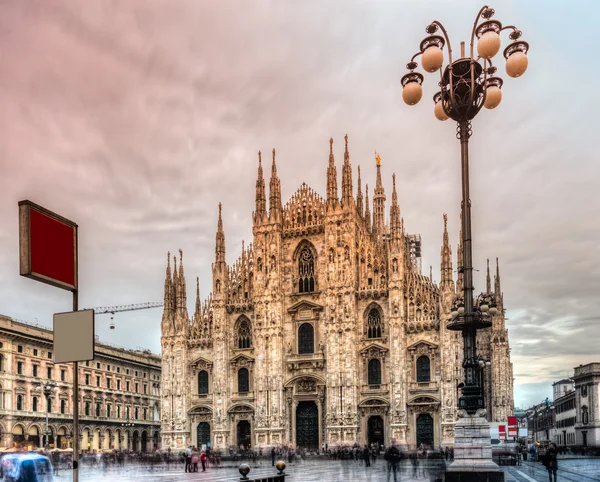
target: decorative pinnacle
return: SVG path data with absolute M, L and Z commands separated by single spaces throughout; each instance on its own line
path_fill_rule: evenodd
M 333 153 L 333 139 L 331 136 L 329 141 L 330 145 L 330 155 L 334 154 Z
M 380 155 L 376 152 L 378 151 L 375 151 L 375 155 L 376 163 L 377 166 L 380 166 L 381 162 L 381 160 Z
M 261 152 L 259 149 L 258 153 L 259 163 L 260 164 L 262 160 Z
M 444 224 L 444 229 L 446 232 L 447 228 L 447 214 L 445 213 L 443 214 Z
M 344 138 L 345 140 L 345 148 L 347 151 L 348 147 L 348 135 L 346 134 Z

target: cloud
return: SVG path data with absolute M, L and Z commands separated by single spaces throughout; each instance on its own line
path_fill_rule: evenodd
M 409 108 L 402 103 L 399 80 L 424 33 L 423 27 L 434 18 L 441 18 L 454 36 L 454 51 L 467 34 L 479 3 L 468 1 L 459 12 L 447 2 L 307 2 L 242 1 L 202 2 L 184 1 L 70 2 L 63 0 L 35 0 L 0 4 L 0 44 L 4 66 L 0 78 L 0 312 L 19 318 L 50 324 L 51 314 L 69 307 L 69 295 L 18 277 L 16 202 L 27 197 L 80 223 L 82 307 L 161 300 L 166 251 L 182 248 L 191 296 L 194 276 L 200 275 L 202 294 L 209 293 L 218 201 L 222 201 L 229 262 L 236 258 L 243 238 L 249 242 L 258 149 L 268 161 L 275 146 L 284 203 L 304 180 L 323 195 L 330 135 L 340 166 L 343 134 L 349 133 L 352 166 L 362 165 L 363 184 L 374 186 L 374 149 L 381 153 L 387 193 L 391 192 L 391 172 L 396 172 L 401 208 L 407 230 L 423 234 L 423 269 L 432 263 L 437 278 L 443 212 L 448 212 L 454 253 L 457 245 L 460 190 L 459 149 L 452 123 L 438 123 L 431 114 L 436 78 L 426 77 L 423 104 Z M 529 72 L 521 79 L 505 79 L 503 104 L 493 112 L 483 111 L 474 122 L 470 145 L 476 287 L 482 287 L 486 257 L 499 257 L 519 401 L 534 403 L 557 369 L 566 376 L 576 364 L 598 359 L 594 343 L 600 334 L 596 304 L 600 283 L 600 198 L 596 195 L 600 166 L 596 161 L 594 119 L 598 106 L 593 95 L 599 67 L 587 60 L 593 57 L 591 32 L 580 30 L 575 10 L 555 5 L 540 22 L 536 2 L 498 2 L 497 16 L 519 26 L 531 44 Z M 133 343 L 159 350 L 159 311 L 119 313 L 115 332 L 99 323 L 100 338 L 119 344 Z M 570 58 L 570 80 L 556 73 L 556 61 Z

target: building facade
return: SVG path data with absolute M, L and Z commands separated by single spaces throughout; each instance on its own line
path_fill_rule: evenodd
M 25 323 L 0 315 L 0 447 L 33 447 L 68 448 L 73 446 L 72 408 L 73 404 L 73 363 L 53 363 L 53 331 Z M 120 450 L 149 451 L 160 448 L 160 405 L 161 357 L 146 351 L 128 350 L 97 342 L 95 360 L 79 364 L 80 404 L 80 446 L 82 451 Z M 46 412 L 49 419 L 46 441 Z
M 575 397 L 576 419 L 575 428 L 577 445 L 587 447 L 587 446 L 600 447 L 600 363 L 589 363 L 575 368 L 573 379 L 575 386 Z
M 230 445 L 264 447 L 282 444 L 312 448 L 357 443 L 389 444 L 394 437 L 401 445 L 452 445 L 459 384 L 463 378 L 461 334 L 445 329 L 454 296 L 462 294 L 462 245 L 458 247 L 458 280 L 453 280 L 452 258 L 445 216 L 441 252 L 441 283 L 421 272 L 421 236 L 406 233 L 400 210 L 394 175 L 390 209 L 388 217 L 380 158 L 376 160 L 376 182 L 371 204 L 367 184 L 364 198 L 359 166 L 356 197 L 353 192 L 352 170 L 346 136 L 340 197 L 331 139 L 325 199 L 304 183 L 283 206 L 274 149 L 268 199 L 260 152 L 253 224 L 253 243 L 243 247 L 235 263 L 227 264 L 224 227 L 220 204 L 211 295 L 202 303 L 197 287 L 195 311 L 190 318 L 187 309 L 187 289 L 181 250 L 178 263 L 168 255 L 164 292 L 164 310 L 162 320 L 162 446 L 175 449 L 210 442 L 219 449 Z M 498 267 L 493 287 L 488 264 L 487 293 L 493 293 L 499 309 L 492 326 L 478 334 L 478 352 L 491 364 L 482 368 L 489 419 L 505 421 L 513 406 L 513 378 Z

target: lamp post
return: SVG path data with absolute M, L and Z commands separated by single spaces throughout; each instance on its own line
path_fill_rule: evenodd
M 46 419 L 44 439 L 44 449 L 47 450 L 49 449 L 49 409 L 49 405 L 50 397 L 56 389 L 56 383 L 52 382 L 46 382 L 43 384 L 39 383 L 37 388 L 41 389 L 46 399 Z
M 126 421 L 121 423 L 121 426 L 125 428 L 129 428 L 134 427 L 135 424 L 132 422 L 130 422 L 129 414 L 129 410 L 127 410 L 126 419 Z M 130 448 L 131 441 L 129 435 L 128 433 L 127 442 L 127 449 L 129 452 Z
M 502 99 L 502 78 L 495 76 L 497 68 L 493 66 L 492 59 L 499 51 L 501 43 L 500 32 L 510 30 L 509 38 L 513 41 L 504 49 L 507 74 L 511 77 L 520 77 L 527 70 L 529 44 L 520 40 L 522 32 L 513 26 L 503 26 L 501 22 L 492 19 L 496 11 L 484 5 L 478 13 L 471 32 L 469 55 L 466 55 L 464 42 L 461 43 L 460 59 L 453 60 L 450 38 L 444 26 L 436 20 L 426 27 L 427 37 L 421 41 L 420 48 L 407 65 L 409 72 L 401 78 L 403 100 L 409 105 L 416 105 L 422 97 L 423 74 L 415 71 L 418 65 L 415 59 L 420 56 L 423 69 L 431 73 L 440 71 L 439 91 L 434 95 L 434 115 L 442 122 L 450 118 L 457 122 L 457 136 L 461 145 L 462 195 L 461 201 L 464 268 L 463 298 L 456 297 L 447 329 L 461 331 L 463 338 L 463 353 L 464 385 L 459 402 L 459 418 L 469 417 L 481 419 L 477 423 L 483 426 L 485 413 L 476 348 L 476 331 L 491 326 L 491 320 L 497 309 L 491 296 L 483 294 L 475 303 L 473 298 L 471 214 L 471 204 L 469 190 L 469 174 L 468 141 L 472 133 L 471 122 L 483 107 L 494 110 Z M 491 447 L 489 451 L 482 449 L 480 459 L 489 459 L 488 469 L 493 471 L 498 469 L 491 459 Z M 448 65 L 443 69 L 445 46 L 448 53 Z M 475 39 L 477 38 L 477 53 L 473 52 Z M 471 466 L 475 463 L 473 457 L 468 457 Z M 461 465 L 467 469 L 468 462 Z M 456 468 L 461 464 L 455 462 Z M 443 35 L 436 34 L 440 30 Z

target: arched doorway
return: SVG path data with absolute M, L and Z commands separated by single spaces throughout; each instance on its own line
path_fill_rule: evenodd
M 23 426 L 19 425 L 15 425 L 12 430 L 13 441 L 13 445 L 16 446 L 20 446 L 25 440 Z
M 132 445 L 132 449 L 134 452 L 138 452 L 139 450 L 139 434 L 137 430 L 133 432 L 132 442 L 133 441 Z
M 146 452 L 147 450 L 147 440 L 148 442 L 147 432 L 145 431 L 143 431 L 141 437 L 141 450 L 142 452 Z
M 369 446 L 373 444 L 377 444 L 381 447 L 384 443 L 384 426 L 382 417 L 377 415 L 378 416 L 371 416 L 368 420 L 368 442 Z
M 199 448 L 204 444 L 208 444 L 210 441 L 210 424 L 207 422 L 199 422 L 197 428 L 197 444 Z
M 417 447 L 421 447 L 421 444 L 428 445 L 432 447 L 434 446 L 434 434 L 433 419 L 430 414 L 421 414 L 417 416 L 416 425 L 416 439 Z
M 318 449 L 319 443 L 319 433 L 318 410 L 315 401 L 302 401 L 298 403 L 296 411 L 296 446 L 309 449 Z
M 28 445 L 32 445 L 39 448 L 41 447 L 41 443 L 39 431 L 38 427 L 34 425 L 33 425 L 29 428 L 28 433 L 29 434 L 28 441 Z
M 250 424 L 248 420 L 240 420 L 237 425 L 237 446 L 244 445 L 245 449 L 249 447 L 251 443 L 251 429 Z

